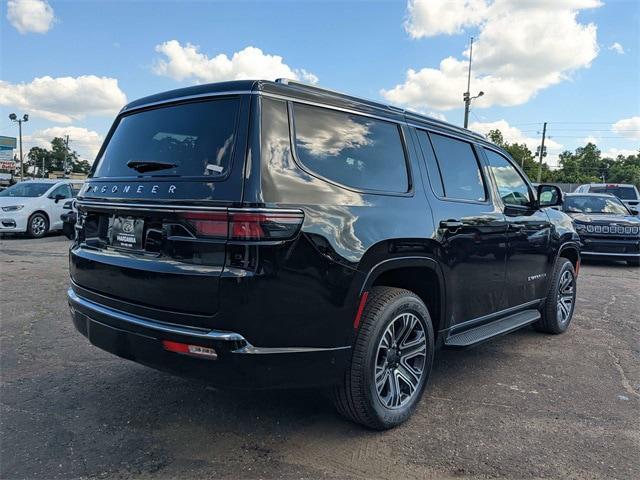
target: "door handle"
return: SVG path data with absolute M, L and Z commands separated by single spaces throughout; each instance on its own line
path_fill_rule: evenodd
M 446 229 L 452 230 L 456 230 L 463 227 L 464 226 L 463 222 L 456 220 L 447 220 L 445 221 L 441 221 L 440 223 L 440 227 Z

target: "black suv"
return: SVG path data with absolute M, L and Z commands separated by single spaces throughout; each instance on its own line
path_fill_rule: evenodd
M 535 189 L 506 153 L 474 133 L 415 113 L 310 86 L 285 81 L 241 81 L 196 86 L 150 96 L 130 103 L 120 112 L 103 145 L 77 204 L 76 238 L 70 252 L 71 287 L 68 294 L 74 325 L 93 344 L 116 355 L 169 372 L 203 379 L 219 387 L 263 388 L 313 386 L 332 386 L 337 409 L 352 420 L 376 429 L 389 428 L 407 419 L 418 403 L 428 380 L 436 347 L 463 348 L 531 324 L 543 332 L 560 333 L 567 329 L 574 309 L 580 242 L 568 215 L 550 208 L 563 202 L 558 188 L 544 184 Z

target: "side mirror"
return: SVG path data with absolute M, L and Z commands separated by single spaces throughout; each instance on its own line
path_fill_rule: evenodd
M 63 209 L 70 210 L 72 210 L 73 206 L 72 207 L 73 201 L 74 200 L 72 200 L 65 202 L 63 205 Z
M 541 208 L 549 207 L 553 207 L 562 205 L 563 199 L 562 192 L 558 186 L 547 184 L 541 184 L 537 186 L 538 202 L 538 206 Z
M 57 203 L 61 200 L 64 200 L 66 197 L 64 195 L 60 194 L 56 194 L 53 198 L 55 202 L 56 203 Z

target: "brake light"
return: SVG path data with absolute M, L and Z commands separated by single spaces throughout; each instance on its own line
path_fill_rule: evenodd
M 242 241 L 274 241 L 291 239 L 297 234 L 303 222 L 304 216 L 301 211 L 280 211 L 276 210 L 250 211 L 237 209 L 224 212 L 188 212 L 183 214 L 183 218 L 194 227 L 197 236 Z
M 303 218 L 302 212 L 271 212 L 249 213 L 233 211 L 229 213 L 230 222 L 229 235 L 229 239 L 236 240 L 279 240 L 288 239 L 294 237 L 302 224 Z
M 228 216 L 226 212 L 189 212 L 184 214 L 184 218 L 194 227 L 198 236 L 214 237 L 227 238 L 228 232 Z

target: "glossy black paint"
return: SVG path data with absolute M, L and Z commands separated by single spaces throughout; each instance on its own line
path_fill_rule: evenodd
M 379 283 L 415 289 L 429 306 L 439 342 L 454 328 L 489 321 L 502 312 L 527 308 L 545 296 L 554 262 L 560 254 L 579 261 L 578 238 L 567 215 L 549 208 L 508 209 L 502 204 L 480 146 L 497 149 L 476 134 L 417 114 L 312 87 L 247 81 L 192 87 L 137 100 L 123 109 L 123 113 L 216 95 L 241 96 L 240 127 L 228 176 L 214 181 L 178 178 L 89 179 L 79 198 L 80 234 L 70 251 L 70 266 L 73 294 L 94 304 L 153 322 L 203 332 L 210 330 L 240 333 L 261 355 L 237 352 L 223 342 L 215 345 L 224 352 L 216 362 L 194 359 L 163 351 L 159 340 L 188 341 L 190 334 L 168 335 L 160 328 L 135 331 L 92 308 L 74 306 L 75 326 L 100 347 L 124 357 L 159 368 L 200 377 L 222 386 L 283 386 L 336 383 L 349 361 L 349 348 L 355 336 L 354 320 L 362 293 Z M 302 102 L 367 115 L 397 123 L 401 130 L 410 182 L 408 192 L 389 194 L 348 188 L 308 172 L 297 159 L 291 140 L 293 124 L 291 102 Z M 194 239 L 181 232 L 180 211 L 196 208 L 223 211 L 230 207 L 301 210 L 305 217 L 300 233 L 291 240 L 265 243 Z M 486 202 L 454 201 L 438 197 L 430 186 L 425 154 L 416 137 L 417 128 L 462 139 L 473 144 L 488 189 Z M 113 249 L 105 238 L 110 220 L 115 214 L 142 217 L 159 235 L 153 251 L 133 252 Z M 285 372 L 294 366 L 300 374 L 300 363 L 316 366 L 305 381 L 287 378 Z

